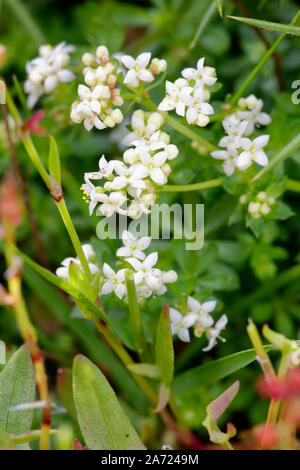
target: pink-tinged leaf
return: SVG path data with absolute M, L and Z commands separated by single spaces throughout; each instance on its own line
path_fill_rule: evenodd
M 20 138 L 22 138 L 26 137 L 28 133 L 31 133 L 37 135 L 45 135 L 46 133 L 46 129 L 40 125 L 41 120 L 45 117 L 45 112 L 44 110 L 40 110 L 36 112 L 29 118 L 29 119 L 20 125 L 19 130 Z
M 216 399 L 208 405 L 207 409 L 209 412 L 211 422 L 212 421 L 217 421 L 228 407 L 234 398 L 237 393 L 239 389 L 239 385 L 240 385 L 239 381 L 236 381 L 235 383 L 224 392 Z

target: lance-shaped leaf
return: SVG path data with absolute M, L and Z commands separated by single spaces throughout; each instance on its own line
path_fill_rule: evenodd
M 78 422 L 85 441 L 89 449 L 94 450 L 141 450 L 145 449 L 140 439 L 123 410 L 113 390 L 103 374 L 93 363 L 83 356 L 80 355 L 75 358 L 73 365 L 73 386 L 74 400 L 78 418 Z
M 182 393 L 188 390 L 196 389 L 199 385 L 206 386 L 215 383 L 220 380 L 245 367 L 256 360 L 256 353 L 255 349 L 249 349 L 247 350 L 241 351 L 191 369 L 176 376 L 173 383 L 172 387 L 175 393 L 178 394 Z M 267 345 L 263 347 L 266 352 L 275 349 L 272 345 Z
M 221 0 L 216 0 L 220 16 L 223 17 L 223 1 Z
M 33 409 L 26 409 L 18 411 L 10 410 L 14 406 L 34 401 L 35 397 L 35 378 L 34 371 L 29 351 L 27 346 L 22 346 L 11 358 L 0 374 L 0 425 L 6 433 L 17 435 L 22 434 L 30 430 L 32 422 L 33 413 Z
M 226 390 L 216 399 L 207 406 L 207 415 L 205 419 L 202 423 L 208 431 L 211 442 L 222 445 L 228 445 L 229 439 L 233 437 L 236 433 L 235 427 L 230 423 L 227 424 L 227 432 L 225 433 L 220 430 L 218 426 L 218 420 L 229 406 L 232 401 L 236 395 L 239 389 L 239 381 L 236 381 L 233 385 Z
M 139 354 L 143 356 L 146 346 L 143 329 L 143 327 L 140 310 L 139 308 L 136 290 L 133 274 L 132 270 L 128 269 L 126 272 L 126 283 L 128 299 L 128 303 L 130 315 L 130 318 L 134 328 L 136 339 L 136 343 L 137 349 Z
M 58 185 L 61 185 L 61 169 L 59 152 L 57 144 L 55 139 L 51 134 L 49 137 L 49 142 L 50 146 L 49 151 L 49 163 L 48 161 L 50 176 L 55 180 Z
M 271 31 L 300 36 L 300 27 L 298 26 L 288 25 L 267 21 L 250 18 L 230 16 L 227 17 L 250 25 L 256 27 L 266 29 L 267 31 Z

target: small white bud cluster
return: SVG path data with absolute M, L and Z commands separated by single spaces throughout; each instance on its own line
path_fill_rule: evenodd
M 26 71 L 28 75 L 24 85 L 24 90 L 27 95 L 28 93 L 27 104 L 30 109 L 32 109 L 43 94 L 49 93 L 55 89 L 59 82 L 69 82 L 75 79 L 75 75 L 69 70 L 65 68 L 68 64 L 70 60 L 70 53 L 74 52 L 75 48 L 73 45 L 67 45 L 64 41 L 53 48 L 51 45 L 42 45 L 39 49 L 39 56 L 36 58 L 26 63 Z
M 85 85 L 79 85 L 78 89 L 79 99 L 73 103 L 71 111 L 71 119 L 76 123 L 84 122 L 85 127 L 89 132 L 94 126 L 99 129 L 111 128 L 123 121 L 123 114 L 119 108 L 123 103 L 123 99 L 120 94 L 120 90 L 116 88 L 117 78 L 117 71 L 116 73 L 117 64 L 115 60 L 109 56 L 109 52 L 106 46 L 101 45 L 97 48 L 95 56 L 91 53 L 85 53 L 82 58 L 82 61 L 86 67 L 83 70 Z
M 212 106 L 207 102 L 210 98 L 210 94 L 208 87 L 213 85 L 217 81 L 215 68 L 204 66 L 204 58 L 200 58 L 197 63 L 197 68 L 187 68 L 182 71 L 183 78 L 179 78 L 173 83 L 166 81 L 166 96 L 157 108 L 162 111 L 170 111 L 175 109 L 176 113 L 181 116 L 185 116 L 188 124 L 195 124 L 201 127 L 205 127 L 209 122 L 209 116 L 215 113 Z
M 260 191 L 256 196 L 254 200 L 250 201 L 248 204 L 248 211 L 251 216 L 255 219 L 268 215 L 271 211 L 273 206 L 276 202 L 274 197 L 268 196 L 266 192 Z M 247 204 L 247 198 L 244 194 L 240 199 L 241 204 Z

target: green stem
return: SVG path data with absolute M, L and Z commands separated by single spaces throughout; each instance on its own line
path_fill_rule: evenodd
M 265 64 L 275 51 L 281 42 L 282 42 L 286 35 L 286 33 L 280 34 L 280 36 L 270 49 L 266 52 L 261 60 L 250 74 L 242 85 L 239 89 L 234 95 L 231 100 L 231 104 L 235 104 L 244 93 L 249 86 L 253 80 L 257 75 Z M 300 9 L 296 15 L 293 19 L 290 24 L 291 25 L 295 24 L 300 17 Z
M 286 158 L 290 156 L 292 152 L 293 152 L 300 147 L 300 134 L 299 134 L 295 137 L 285 146 L 271 159 L 269 164 L 261 170 L 252 178 L 251 182 L 257 181 L 260 178 L 275 167 L 278 164 L 283 162 Z
M 126 272 L 126 283 L 129 309 L 131 321 L 133 325 L 135 332 L 138 353 L 142 362 L 147 361 L 146 348 L 146 343 L 144 335 L 142 322 L 141 317 L 137 296 L 135 284 L 132 271 L 129 268 Z
M 189 49 L 192 50 L 196 45 L 200 37 L 203 33 L 206 27 L 216 13 L 217 11 L 217 4 L 216 0 L 212 0 L 210 7 L 208 8 L 203 16 L 192 41 L 189 46 Z
M 185 185 L 164 185 L 160 190 L 163 192 L 184 192 L 202 190 L 217 187 L 222 185 L 222 181 L 219 177 L 218 179 L 213 179 L 208 181 L 191 184 Z
M 59 211 L 70 238 L 76 253 L 80 261 L 86 275 L 89 280 L 93 277 L 92 276 L 88 263 L 88 262 L 85 256 L 78 236 L 69 213 L 66 205 L 64 199 L 55 203 Z
M 291 191 L 298 192 L 300 193 L 300 182 L 292 179 L 287 179 L 286 184 L 286 189 Z
M 166 123 L 176 130 L 190 139 L 197 142 L 202 146 L 207 149 L 208 153 L 217 149 L 217 147 L 212 144 L 198 134 L 196 133 L 188 127 L 180 122 L 180 121 L 172 117 L 168 114 L 167 116 Z

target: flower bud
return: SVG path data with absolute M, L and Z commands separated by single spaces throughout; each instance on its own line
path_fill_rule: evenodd
M 89 70 L 85 75 L 84 77 L 85 83 L 89 86 L 95 87 L 94 86 L 96 85 L 97 81 L 96 77 L 94 72 Z
M 187 86 L 188 86 L 188 82 L 187 80 L 183 78 L 180 78 L 178 79 L 174 82 L 175 84 L 180 90 Z
M 169 134 L 165 133 L 166 132 L 161 131 L 159 135 L 159 141 L 163 142 L 168 145 L 170 141 L 170 137 Z
M 139 161 L 139 156 L 135 150 L 134 148 L 129 148 L 131 149 L 126 150 L 123 155 L 123 158 L 125 162 L 131 165 L 138 161 Z
M 261 214 L 266 215 L 271 211 L 271 209 L 268 204 L 264 203 L 261 206 L 260 210 Z
M 107 77 L 107 72 L 102 66 L 98 66 L 95 72 L 96 77 L 98 82 L 102 83 L 105 82 L 105 81 Z
M 96 50 L 96 55 L 98 59 L 100 59 L 105 56 L 108 56 L 109 58 L 109 52 L 106 46 L 103 45 L 99 46 Z
M 168 159 L 171 160 L 172 160 L 178 156 L 179 151 L 176 145 L 172 144 L 171 144 L 167 146 L 166 150 L 168 155 Z
M 159 129 L 163 124 L 164 122 L 164 118 L 161 113 L 157 112 L 154 112 L 150 114 L 147 120 L 148 125 L 149 124 L 153 124 L 155 127 L 155 129 Z
M 216 77 L 216 69 L 214 67 L 206 66 L 204 68 L 204 74 L 209 76 L 210 77 Z
M 106 127 L 113 128 L 115 125 L 115 123 L 112 118 L 108 116 L 104 118 L 103 122 Z
M 113 121 L 117 124 L 120 124 L 118 123 L 122 122 L 123 118 L 123 114 L 122 113 L 119 109 L 114 109 L 116 110 L 113 110 L 110 116 Z
M 84 53 L 82 57 L 82 61 L 85 65 L 90 66 L 92 65 L 95 59 L 94 58 L 93 54 L 89 53 L 85 52 L 87 53 Z
M 201 127 L 205 127 L 209 122 L 209 118 L 208 116 L 201 113 L 199 113 L 196 121 L 196 124 Z
M 165 163 L 161 168 L 165 176 L 168 177 L 171 172 L 171 168 L 169 164 Z
M 257 200 L 262 202 L 266 201 L 267 197 L 267 196 L 266 192 L 262 191 L 260 191 L 257 195 Z
M 254 97 L 256 96 L 252 94 L 250 95 L 245 99 L 247 106 L 249 110 L 253 110 L 257 104 L 257 100 L 258 101 L 256 97 Z

